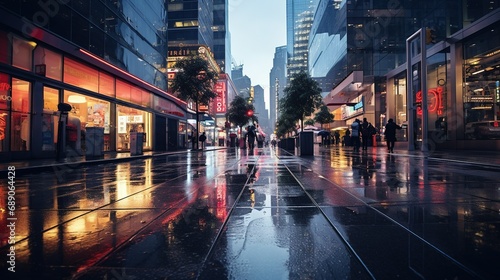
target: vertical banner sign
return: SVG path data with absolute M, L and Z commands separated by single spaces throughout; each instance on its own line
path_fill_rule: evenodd
M 226 99 L 227 93 L 226 86 L 226 82 L 227 81 L 223 80 L 222 81 L 218 81 L 215 85 L 214 90 L 216 92 L 217 96 L 214 100 L 213 108 L 214 108 L 216 114 L 222 113 L 226 113 Z

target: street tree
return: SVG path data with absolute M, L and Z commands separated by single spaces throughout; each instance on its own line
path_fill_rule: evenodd
M 293 132 L 295 132 L 295 121 L 296 121 L 295 117 L 291 116 L 290 115 L 290 114 L 292 110 L 288 111 L 281 111 L 281 112 L 277 120 L 276 127 L 276 137 L 281 138 Z
M 196 113 L 196 133 L 195 137 L 196 149 L 198 146 L 199 128 L 199 105 L 208 105 L 218 94 L 213 90 L 214 86 L 217 81 L 217 73 L 212 70 L 206 60 L 199 56 L 191 56 L 178 60 L 173 67 L 178 71 L 175 76 L 170 85 L 170 89 L 177 94 L 179 98 L 188 102 L 193 102 Z
M 321 124 L 321 129 L 323 129 L 323 125 L 334 121 L 334 117 L 329 110 L 327 106 L 323 104 L 322 106 L 321 104 L 319 111 L 315 114 L 314 121 Z
M 244 98 L 239 95 L 237 95 L 230 104 L 230 105 L 226 114 L 227 120 L 235 125 L 241 129 L 245 125 L 249 123 L 249 121 L 256 122 L 258 121 L 258 118 L 252 113 L 256 111 L 255 110 L 254 106 L 250 101 L 250 103 Z
M 314 126 L 315 122 L 315 120 L 313 119 L 309 119 L 311 118 L 308 119 L 304 121 L 304 125 L 309 126 L 307 125 Z
M 318 83 L 314 80 L 305 72 L 303 71 L 293 75 L 289 86 L 284 89 L 284 96 L 280 108 L 282 110 L 289 110 L 289 116 L 296 121 L 300 121 L 300 126 L 304 128 L 303 122 L 304 118 L 310 115 L 323 104 L 321 93 L 322 91 Z

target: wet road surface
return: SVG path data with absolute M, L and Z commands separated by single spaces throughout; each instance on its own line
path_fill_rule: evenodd
M 387 154 L 379 148 L 357 154 L 342 146 L 318 151 L 314 157 L 297 157 L 268 148 L 258 149 L 252 154 L 245 150 L 226 149 L 202 152 L 195 152 L 76 168 L 62 177 L 49 172 L 16 177 L 16 273 L 7 272 L 8 263 L 2 261 L 2 279 L 500 279 L 500 273 L 495 265 L 500 262 L 499 220 L 500 199 L 499 167 L 420 157 Z M 9 251 L 8 234 L 2 231 L 1 255 L 5 257 Z M 5 230 L 7 222 L 4 215 L 0 226 Z M 3 179 L 1 188 L 4 193 L 8 187 Z

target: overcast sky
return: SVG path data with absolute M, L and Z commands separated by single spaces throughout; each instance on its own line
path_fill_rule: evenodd
M 264 88 L 266 96 L 266 107 L 268 107 L 269 83 L 269 74 L 272 66 L 275 49 L 276 47 L 286 45 L 286 0 L 229 0 L 229 29 L 231 33 L 231 51 L 236 64 L 243 64 L 243 74 L 248 76 L 251 80 L 253 86 L 259 85 Z

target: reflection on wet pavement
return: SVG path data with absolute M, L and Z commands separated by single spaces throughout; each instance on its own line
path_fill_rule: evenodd
M 499 214 L 500 185 L 495 167 L 374 152 L 356 153 L 338 147 L 321 150 L 315 157 L 298 157 L 268 148 L 256 149 L 253 154 L 245 150 L 226 149 L 179 154 L 77 168 L 60 178 L 49 172 L 17 177 L 16 274 L 17 279 L 236 279 L 499 279 L 500 274 L 494 265 L 500 261 Z M 2 232 L 0 253 L 5 257 L 9 249 L 8 236 Z M 12 278 L 2 262 L 2 279 Z M 6 228 L 7 221 L 3 215 L 0 226 Z M 6 188 L 4 180 L 0 189 L 5 192 Z

